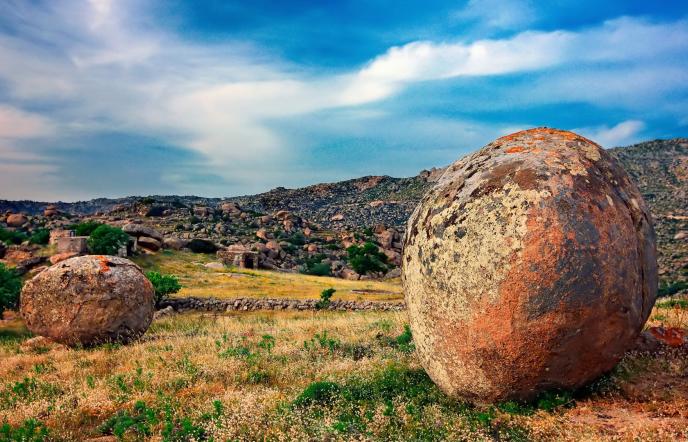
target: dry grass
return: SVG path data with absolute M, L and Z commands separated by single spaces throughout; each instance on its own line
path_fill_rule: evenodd
M 515 404 L 476 408 L 452 401 L 440 393 L 420 368 L 412 347 L 397 342 L 406 321 L 405 313 L 263 312 L 215 316 L 195 314 L 175 316 L 156 321 L 142 340 L 127 346 L 102 346 L 91 349 L 45 348 L 21 344 L 28 336 L 18 321 L 6 321 L 0 334 L 0 419 L 17 428 L 32 418 L 48 426 L 51 440 L 81 440 L 123 430 L 124 440 L 354 440 L 624 440 L 680 440 L 688 437 L 688 354 L 678 352 L 655 355 L 628 355 L 615 371 L 585 392 L 545 397 L 538 406 Z M 308 387 L 321 380 L 336 383 L 336 390 L 308 395 Z
M 337 290 L 333 299 L 386 301 L 391 300 L 402 300 L 403 296 L 399 279 L 387 281 L 350 281 L 337 278 L 315 276 L 260 270 L 248 270 L 227 268 L 226 270 L 215 270 L 207 268 L 203 265 L 216 259 L 212 256 L 187 252 L 165 252 L 141 257 L 134 259 L 146 271 L 153 270 L 178 276 L 183 287 L 177 296 L 190 296 L 227 298 L 246 297 L 265 298 L 318 299 L 323 290 L 331 287 Z M 351 292 L 362 289 L 363 293 Z

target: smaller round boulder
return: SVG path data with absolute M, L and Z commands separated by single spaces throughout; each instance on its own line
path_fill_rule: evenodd
M 18 228 L 23 226 L 28 222 L 28 218 L 25 215 L 21 214 L 12 214 L 7 217 L 6 222 L 6 223 L 9 227 L 13 227 Z
M 90 345 L 107 342 L 128 342 L 141 336 L 148 328 L 154 315 L 154 289 L 139 267 L 127 259 L 112 256 L 88 255 L 65 260 L 42 272 L 25 284 L 21 294 L 21 313 L 26 322 L 27 328 L 34 333 L 68 345 Z

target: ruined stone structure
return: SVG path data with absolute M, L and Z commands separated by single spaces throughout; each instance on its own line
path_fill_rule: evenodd
M 632 345 L 653 308 L 657 287 L 655 238 L 650 215 L 636 186 L 615 160 L 598 145 L 571 132 L 538 128 L 500 138 L 477 152 L 452 164 L 417 208 L 408 223 L 403 256 L 403 280 L 412 331 L 421 361 L 429 375 L 448 395 L 477 402 L 531 398 L 547 388 L 577 388 L 612 368 Z
M 235 244 L 225 249 L 217 251 L 216 256 L 226 265 L 241 268 L 254 269 L 259 267 L 259 253 L 255 251 L 252 251 L 239 244 Z
M 63 237 L 59 237 L 56 239 L 57 249 L 57 253 L 71 253 L 84 254 L 88 252 L 88 247 L 87 243 L 88 237 L 86 236 L 67 236 Z

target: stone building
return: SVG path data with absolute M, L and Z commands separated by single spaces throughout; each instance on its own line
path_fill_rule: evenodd
M 216 253 L 217 257 L 226 265 L 240 268 L 253 269 L 258 268 L 259 260 L 259 253 L 248 249 L 244 246 L 240 244 L 235 244 L 230 246 L 226 249 L 220 250 Z

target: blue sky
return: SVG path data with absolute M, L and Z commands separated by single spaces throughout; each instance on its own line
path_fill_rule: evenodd
M 375 174 L 410 176 L 425 168 L 444 165 L 506 133 L 535 126 L 549 126 L 578 131 L 609 148 L 648 139 L 688 136 L 688 2 L 475 0 L 446 2 L 376 1 L 254 1 L 250 2 L 163 0 L 20 1 L 6 0 L 0 3 L 0 198 L 68 201 L 103 196 L 170 194 L 229 196 Z

